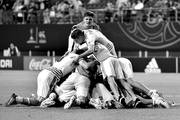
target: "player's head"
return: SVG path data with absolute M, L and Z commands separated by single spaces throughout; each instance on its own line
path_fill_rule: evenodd
M 15 46 L 11 41 L 10 46 L 10 47 L 12 50 Z
M 84 32 L 83 31 L 79 29 L 74 29 L 76 30 L 73 30 L 71 34 L 71 38 L 78 44 L 80 44 L 80 45 L 84 43 L 85 37 Z
M 83 20 L 86 26 L 87 25 L 88 26 L 92 24 L 94 21 L 95 14 L 93 12 L 89 11 L 85 12 L 83 19 Z

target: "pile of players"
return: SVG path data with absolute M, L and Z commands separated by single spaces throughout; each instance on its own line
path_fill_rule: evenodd
M 70 34 L 69 39 L 68 51 L 62 56 L 60 60 L 55 62 L 52 66 L 43 70 L 38 74 L 37 81 L 37 97 L 22 97 L 17 95 L 13 93 L 10 98 L 5 105 L 8 106 L 16 104 L 21 104 L 37 106 L 43 107 L 43 108 L 55 106 L 62 106 L 66 109 L 69 109 L 75 106 L 78 106 L 82 108 L 110 109 L 131 108 L 140 108 L 153 107 L 170 108 L 173 104 L 169 102 L 159 93 L 155 90 L 151 90 L 142 84 L 138 82 L 133 80 L 133 71 L 131 62 L 125 58 L 118 58 L 115 50 L 114 45 L 101 31 L 99 26 L 93 22 L 95 16 L 93 12 L 88 11 L 84 16 L 84 18 L 82 22 L 72 27 L 72 30 Z

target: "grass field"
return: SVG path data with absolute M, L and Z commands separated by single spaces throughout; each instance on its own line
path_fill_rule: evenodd
M 64 110 L 61 108 L 48 108 L 44 109 L 37 107 L 29 107 L 25 106 L 13 107 L 4 107 L 0 105 L 0 120 L 157 120 L 180 120 L 180 107 L 176 107 L 168 109 L 111 109 L 100 110 L 92 109 L 87 109 L 73 108 L 69 110 Z M 9 97 L 13 92 L 17 93 L 18 95 L 25 96 L 29 96 L 33 93 L 36 94 L 36 77 L 39 72 L 25 71 L 0 71 L 0 104 L 3 104 Z M 167 99 L 175 101 L 176 103 L 180 103 L 180 74 L 153 74 L 135 73 L 135 80 L 139 81 L 146 85 L 150 88 L 156 89 L 164 94 Z

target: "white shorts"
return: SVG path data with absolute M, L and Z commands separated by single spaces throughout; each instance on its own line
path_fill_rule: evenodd
M 117 79 L 123 79 L 124 77 L 120 63 L 117 58 L 113 57 L 110 57 L 108 58 L 102 62 L 100 64 L 101 69 L 103 76 L 103 78 L 110 77 L 115 77 Z
M 126 59 L 128 58 L 121 58 L 123 57 L 119 58 L 118 59 L 121 65 L 124 75 L 125 78 L 133 78 L 134 74 L 133 76 L 133 70 L 132 65 L 130 61 L 131 60 Z
M 58 91 L 56 88 L 56 91 L 59 96 L 59 100 L 61 101 L 65 101 L 65 102 L 69 100 L 72 96 L 72 95 L 76 94 L 77 97 L 82 96 L 87 97 L 89 92 L 90 81 L 89 78 L 85 77 L 86 76 L 81 75 L 77 72 L 72 73 L 63 83 L 62 83 L 58 89 Z
M 45 69 L 43 70 L 38 74 L 37 81 L 37 93 L 38 97 L 41 97 L 46 98 L 50 89 L 50 85 L 55 76 L 54 75 L 51 71 Z

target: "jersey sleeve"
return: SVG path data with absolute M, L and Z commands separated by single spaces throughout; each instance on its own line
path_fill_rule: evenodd
M 71 52 L 73 50 L 74 42 L 72 38 L 71 39 L 71 35 L 69 35 L 68 42 L 68 51 Z

